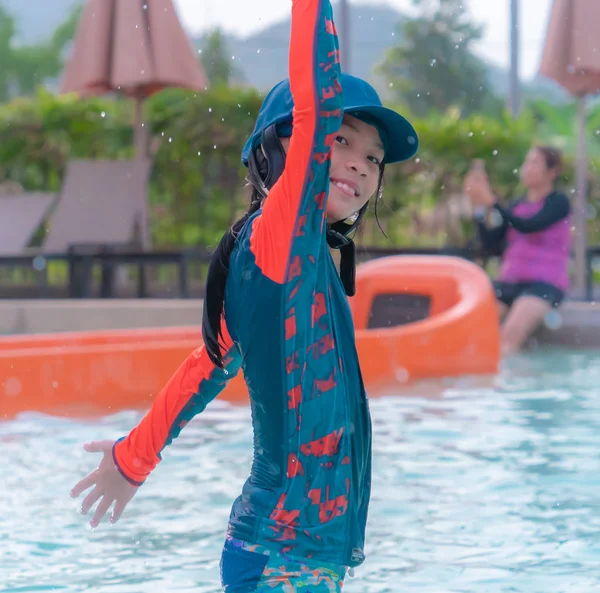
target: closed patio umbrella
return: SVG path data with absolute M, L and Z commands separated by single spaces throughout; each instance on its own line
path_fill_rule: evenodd
M 76 92 L 83 96 L 91 96 L 115 92 L 134 98 L 136 105 L 135 140 L 137 158 L 144 160 L 148 155 L 148 134 L 143 122 L 143 101 L 151 95 L 165 88 L 184 88 L 200 91 L 205 90 L 207 85 L 206 74 L 183 29 L 171 0 L 87 0 L 77 30 L 71 57 L 66 66 L 61 87 L 63 93 Z M 142 207 L 143 233 L 147 235 L 147 197 Z
M 578 99 L 579 108 L 578 117 L 577 192 L 575 214 L 575 253 L 576 265 L 575 286 L 583 294 L 587 272 L 586 261 L 587 242 L 586 223 L 587 201 L 587 165 L 585 131 L 586 108 L 585 103 L 586 95 L 595 94 L 600 90 L 600 36 L 597 31 L 600 24 L 600 0 L 555 0 L 552 9 L 540 69 L 541 74 L 556 81 Z

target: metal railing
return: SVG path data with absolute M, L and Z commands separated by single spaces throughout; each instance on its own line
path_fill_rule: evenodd
M 0 256 L 0 272 L 10 269 L 33 270 L 35 274 L 35 282 L 20 292 L 18 287 L 0 284 L 0 299 L 13 298 L 52 298 L 58 295 L 49 288 L 48 267 L 53 262 L 63 262 L 66 268 L 66 286 L 59 292 L 62 298 L 120 298 L 116 280 L 116 272 L 120 266 L 132 266 L 137 269 L 137 276 L 132 296 L 136 298 L 147 298 L 151 296 L 149 276 L 149 269 L 158 266 L 171 266 L 176 268 L 177 288 L 170 296 L 184 298 L 201 295 L 202 288 L 191 290 L 190 264 L 194 262 L 207 266 L 212 252 L 205 248 L 145 251 L 129 246 L 113 246 L 93 244 L 79 244 L 71 247 L 66 253 L 29 252 L 25 254 Z M 357 246 L 357 256 L 359 263 L 375 258 L 397 255 L 443 255 L 459 257 L 480 263 L 485 269 L 495 254 L 487 254 L 473 246 L 436 248 L 390 248 Z M 585 300 L 594 301 L 594 289 L 593 274 L 594 260 L 600 257 L 600 245 L 588 248 Z M 99 276 L 99 289 L 94 291 L 92 286 Z

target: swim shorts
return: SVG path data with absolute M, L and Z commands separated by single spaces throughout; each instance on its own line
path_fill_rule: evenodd
M 533 282 L 515 283 L 495 281 L 494 286 L 497 299 L 509 307 L 521 296 L 534 296 L 546 301 L 554 307 L 558 307 L 565 295 L 563 291 L 557 287 L 551 284 L 543 282 Z
M 221 561 L 221 581 L 225 593 L 292 593 L 299 591 L 309 593 L 341 593 L 343 582 L 346 572 L 346 567 L 327 564 L 320 564 L 286 557 L 283 553 L 278 553 L 263 547 L 246 543 L 228 536 L 224 546 Z

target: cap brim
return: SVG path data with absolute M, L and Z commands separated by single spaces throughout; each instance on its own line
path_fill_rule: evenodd
M 419 143 L 417 134 L 414 128 L 410 122 L 398 113 L 386 107 L 369 105 L 365 106 L 358 105 L 344 107 L 344 113 L 353 112 L 358 112 L 368 114 L 380 122 L 387 134 L 387 142 L 385 158 L 385 163 L 394 163 L 404 161 L 410 159 L 417 153 Z
M 385 163 L 395 163 L 410 159 L 417 153 L 419 144 L 417 133 L 411 123 L 405 118 L 396 112 L 386 107 L 374 105 L 356 105 L 344 107 L 344 113 L 359 112 L 368 114 L 380 122 L 387 135 L 387 142 L 385 158 Z M 258 141 L 259 136 L 255 131 L 247 141 L 242 151 L 242 163 L 247 166 L 250 152 Z M 279 123 L 286 120 L 287 116 L 280 118 L 272 123 Z

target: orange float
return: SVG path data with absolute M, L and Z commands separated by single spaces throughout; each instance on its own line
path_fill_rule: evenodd
M 499 362 L 499 330 L 493 289 L 485 273 L 474 264 L 458 258 L 439 256 L 395 256 L 374 260 L 358 267 L 357 274 L 357 296 L 351 299 L 359 355 L 364 381 L 370 396 L 393 395 L 400 385 L 422 378 L 495 373 Z M 0 338 L 0 418 L 7 419 L 26 411 L 77 417 L 104 415 L 128 409 L 145 409 L 182 361 L 201 343 L 201 330 L 199 326 L 13 336 Z M 234 403 L 247 403 L 247 391 L 241 374 L 228 384 L 219 398 Z

